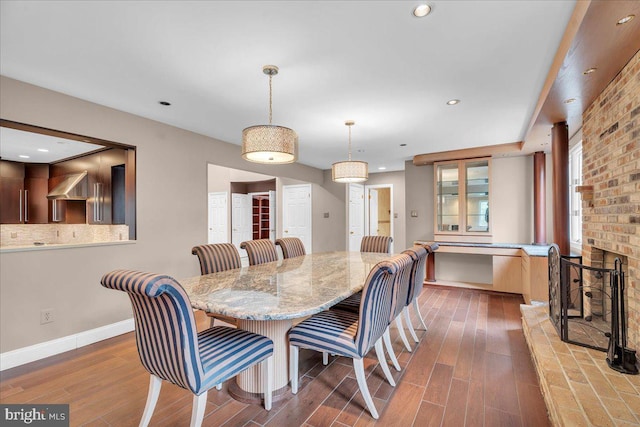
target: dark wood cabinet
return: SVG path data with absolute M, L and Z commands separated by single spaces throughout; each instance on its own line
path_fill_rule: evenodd
M 87 222 L 91 224 L 112 224 L 113 220 L 113 201 L 112 168 L 125 165 L 125 150 L 116 148 L 112 148 L 96 154 L 92 156 L 91 166 L 88 170 L 89 197 L 87 201 Z M 118 213 L 115 217 L 121 217 Z
M 0 223 L 7 224 L 40 224 L 48 222 L 48 205 L 47 200 L 49 168 L 47 164 L 27 164 L 10 161 L 0 161 Z
M 5 224 L 16 224 L 24 222 L 24 164 L 22 163 L 2 160 L 0 163 L 0 223 Z
M 52 165 L 52 176 L 50 180 L 49 187 L 58 180 L 62 179 L 65 175 L 87 171 L 88 189 L 87 200 L 81 202 L 68 200 L 57 202 L 57 213 L 64 218 L 61 222 L 69 223 L 84 222 L 91 224 L 112 224 L 115 216 L 117 223 L 123 223 L 125 215 L 124 211 L 125 207 L 123 203 L 113 203 L 114 198 L 125 192 L 124 186 L 126 182 L 116 180 L 117 189 L 112 184 L 112 175 L 121 175 L 120 169 L 113 171 L 114 168 L 124 168 L 126 163 L 127 150 L 118 148 L 110 148 L 105 150 Z M 114 207 L 119 211 L 114 214 Z

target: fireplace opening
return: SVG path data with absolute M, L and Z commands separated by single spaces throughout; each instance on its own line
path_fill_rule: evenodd
M 613 369 L 626 373 L 638 373 L 636 362 L 635 351 L 627 348 L 627 323 L 625 280 L 628 269 L 626 257 L 610 252 L 600 250 L 595 265 L 590 266 L 582 265 L 580 256 L 560 256 L 557 245 L 552 245 L 549 251 L 549 316 L 561 339 L 566 342 L 607 352 L 607 361 Z

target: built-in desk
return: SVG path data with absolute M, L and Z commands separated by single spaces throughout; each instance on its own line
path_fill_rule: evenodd
M 436 262 L 428 263 L 426 276 L 427 282 L 451 286 L 480 289 L 522 294 L 528 305 L 532 300 L 539 301 L 548 301 L 548 267 L 547 260 L 549 245 L 534 245 L 499 243 L 465 243 L 417 241 L 413 244 L 430 246 L 436 248 L 430 257 L 438 258 L 437 254 L 457 254 L 455 265 L 461 269 L 468 269 L 467 275 L 473 277 L 473 280 L 453 280 L 439 279 L 435 271 Z M 474 266 L 474 255 L 491 257 L 490 262 L 483 261 Z M 450 264 L 438 267 L 452 268 Z M 479 274 L 474 275 L 476 267 Z

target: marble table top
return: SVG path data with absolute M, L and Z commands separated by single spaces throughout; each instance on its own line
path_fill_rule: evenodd
M 180 280 L 189 297 L 194 308 L 240 319 L 259 320 L 276 320 L 293 319 L 315 314 L 332 306 L 362 289 L 369 272 L 376 263 L 390 257 L 388 254 L 352 252 L 328 252 L 307 255 L 254 266 Z

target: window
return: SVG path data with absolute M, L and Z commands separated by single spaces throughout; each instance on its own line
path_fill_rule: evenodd
M 570 178 L 569 182 L 570 206 L 570 245 L 581 251 L 582 239 L 582 208 L 581 195 L 575 191 L 577 186 L 582 185 L 582 143 L 581 141 L 570 149 L 569 156 L 569 164 Z

